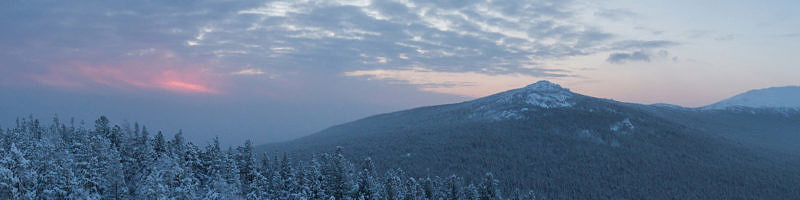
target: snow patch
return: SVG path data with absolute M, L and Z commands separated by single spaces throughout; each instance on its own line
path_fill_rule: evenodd
M 488 110 L 484 112 L 480 112 L 474 113 L 469 115 L 469 118 L 478 118 L 489 119 L 493 121 L 505 120 L 506 119 L 518 119 L 516 120 L 524 119 L 528 119 L 521 113 L 528 110 L 529 109 L 521 109 L 520 111 L 508 110 Z
M 538 93 L 529 93 L 526 98 L 525 103 L 545 108 L 568 107 L 574 106 L 574 102 L 567 101 L 571 96 L 571 94 L 567 93 L 544 94 Z
M 580 129 L 579 134 L 580 136 L 585 138 L 592 142 L 600 144 L 604 144 L 606 143 L 601 136 L 589 130 L 585 129 L 581 130 Z
M 608 136 L 604 137 L 599 133 L 591 130 L 585 129 L 583 129 L 578 132 L 578 136 L 591 142 L 597 144 L 608 145 L 612 147 L 617 147 L 621 146 L 620 142 L 614 137 L 612 136 Z
M 635 127 L 628 117 L 623 120 L 618 122 L 611 125 L 610 126 L 610 130 L 613 132 L 623 134 L 631 134 Z

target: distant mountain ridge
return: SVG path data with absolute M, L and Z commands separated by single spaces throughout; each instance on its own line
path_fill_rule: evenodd
M 710 105 L 701 108 L 705 109 L 723 109 L 740 107 L 763 108 L 800 108 L 800 86 L 785 86 L 783 87 L 773 87 L 748 91 Z
M 494 172 L 507 188 L 532 189 L 546 199 L 719 199 L 741 198 L 800 199 L 800 157 L 790 153 L 795 147 L 791 141 L 800 141 L 800 111 L 778 112 L 760 108 L 741 108 L 749 112 L 735 112 L 723 109 L 719 110 L 689 109 L 675 106 L 634 104 L 580 95 L 549 81 L 540 81 L 525 87 L 507 91 L 466 102 L 424 107 L 373 116 L 332 127 L 311 135 L 291 141 L 260 146 L 259 150 L 285 152 L 297 158 L 305 158 L 341 145 L 353 157 L 372 157 L 379 170 L 401 168 L 428 174 L 413 174 L 419 176 L 448 176 L 454 174 L 466 177 L 480 177 L 486 171 Z

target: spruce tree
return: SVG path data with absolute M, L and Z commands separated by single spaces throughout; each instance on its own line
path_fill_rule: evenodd
M 486 173 L 484 177 L 482 182 L 479 187 L 480 200 L 492 200 L 501 199 L 501 197 L 498 188 L 497 189 L 498 184 L 498 180 L 495 179 L 492 173 Z

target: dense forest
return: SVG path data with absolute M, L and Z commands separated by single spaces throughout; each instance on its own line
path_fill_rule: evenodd
M 203 147 L 186 141 L 181 130 L 168 140 L 161 131 L 151 135 L 145 126 L 123 124 L 113 126 L 106 117 L 98 118 L 90 128 L 83 122 L 75 124 L 74 119 L 65 124 L 54 118 L 52 124 L 46 125 L 31 117 L 17 120 L 15 128 L 0 129 L 0 199 L 325 199 L 536 199 L 532 190 L 501 195 L 497 180 L 488 172 L 480 182 L 468 183 L 458 176 L 442 177 L 411 177 L 398 168 L 379 174 L 370 158 L 354 162 L 348 161 L 342 154 L 343 148 L 336 148 L 334 152 L 317 155 L 306 161 L 293 161 L 284 154 L 280 156 L 256 153 L 249 141 L 238 147 L 222 148 L 216 139 Z
M 314 134 L 286 142 L 261 145 L 256 148 L 264 152 L 281 151 L 296 159 L 311 159 L 314 155 L 330 151 L 338 146 L 344 147 L 346 157 L 355 158 L 371 157 L 379 171 L 401 167 L 413 177 L 458 175 L 468 182 L 480 182 L 486 172 L 491 172 L 499 180 L 502 194 L 513 194 L 516 188 L 534 188 L 538 198 L 557 199 L 798 199 L 800 195 L 800 157 L 779 151 L 791 147 L 797 148 L 797 134 L 800 129 L 800 115 L 796 112 L 775 112 L 770 109 L 761 110 L 747 109 L 739 113 L 725 110 L 711 111 L 633 104 L 575 94 L 563 102 L 573 105 L 564 107 L 541 107 L 538 101 L 527 100 L 552 96 L 559 97 L 559 89 L 555 94 L 524 88 L 461 103 L 424 107 L 377 115 L 331 127 Z

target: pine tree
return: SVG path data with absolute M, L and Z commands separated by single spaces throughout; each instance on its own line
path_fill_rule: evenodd
M 103 151 L 98 151 L 98 161 L 102 168 L 101 172 L 104 176 L 103 198 L 106 199 L 124 199 L 128 194 L 128 189 L 124 175 L 124 167 L 122 166 L 120 153 L 115 148 L 104 148 Z M 100 143 L 104 145 L 108 143 Z
M 468 186 L 463 189 L 463 193 L 462 195 L 463 199 L 468 200 L 476 200 L 480 199 L 480 195 L 481 195 L 478 188 L 473 184 L 469 184 Z
M 171 190 L 172 182 L 171 184 L 173 174 L 179 173 L 174 167 L 175 163 L 170 159 L 166 157 L 162 157 L 155 160 L 152 164 L 148 166 L 147 173 L 137 189 L 137 197 L 143 199 L 169 199 L 173 191 Z
M 463 199 L 462 192 L 462 185 L 462 180 L 458 177 L 454 175 L 452 175 L 446 179 L 444 184 L 444 188 L 443 189 L 445 190 L 444 199 L 450 200 L 454 200 Z
M 253 180 L 249 183 L 248 187 L 249 189 L 245 196 L 248 199 L 268 199 L 269 195 L 269 179 L 259 172 L 258 173 L 254 167 L 249 174 L 253 174 Z
M 306 176 L 308 186 L 309 194 L 309 198 L 314 199 L 324 199 L 324 197 L 329 196 L 326 192 L 324 188 L 325 188 L 326 182 L 324 175 L 322 173 L 322 166 L 316 157 L 314 156 L 306 169 L 305 178 Z
M 323 173 L 326 177 L 327 183 L 328 184 L 326 188 L 330 193 L 333 196 L 337 199 L 342 199 L 351 194 L 354 187 L 353 183 L 351 182 L 352 172 L 352 167 L 347 160 L 343 157 L 343 148 L 338 146 L 335 152 L 332 156 L 323 155 L 323 159 L 327 161 Z
M 160 130 L 153 138 L 152 143 L 153 151 L 154 151 L 156 155 L 161 156 L 167 153 L 167 146 L 166 141 L 162 132 Z
M 425 199 L 434 199 L 435 195 L 436 195 L 436 191 L 435 186 L 436 188 L 434 181 L 429 177 L 427 177 L 423 179 L 420 179 L 420 186 L 421 186 L 424 193 L 424 195 Z
M 99 199 L 103 188 L 104 178 L 99 162 L 97 153 L 94 151 L 96 146 L 91 143 L 97 139 L 96 135 L 91 135 L 85 131 L 78 131 L 76 134 L 77 138 L 74 141 L 71 148 L 73 160 L 74 160 L 72 168 L 76 179 L 70 190 L 83 192 L 89 199 Z
M 491 200 L 502 199 L 499 192 L 497 188 L 498 182 L 494 177 L 492 173 L 486 173 L 480 186 L 479 195 L 480 193 L 480 200 Z
M 279 194 L 281 199 L 286 199 L 290 198 L 292 194 L 296 193 L 297 184 L 298 184 L 295 176 L 294 170 L 286 154 L 284 154 L 282 159 L 280 163 L 280 167 L 278 172 L 280 180 L 280 190 Z
M 40 174 L 38 182 L 40 183 L 37 192 L 41 194 L 40 197 L 44 199 L 64 199 L 67 197 L 69 189 L 68 185 L 69 177 L 73 177 L 68 168 L 70 165 L 67 159 L 67 154 L 62 148 L 55 145 L 51 145 L 53 150 L 49 151 L 45 151 L 49 154 L 45 157 L 46 161 L 42 163 L 40 169 L 39 167 Z
M 237 165 L 238 165 L 240 181 L 242 186 L 242 194 L 246 194 L 250 193 L 253 188 L 251 188 L 251 184 L 255 179 L 257 174 L 255 159 L 253 155 L 253 149 L 251 141 L 247 140 L 243 146 L 237 147 L 236 158 Z
M 105 138 L 110 141 L 110 148 L 119 149 L 122 141 L 122 134 L 121 129 L 119 126 L 115 125 L 109 130 L 108 129 L 108 133 L 104 134 Z
M 205 197 L 212 199 L 231 199 L 239 196 L 240 191 L 238 169 L 235 162 L 230 154 L 229 156 L 230 151 L 226 153 L 221 150 L 218 138 L 215 138 L 212 144 L 206 147 L 206 151 L 203 155 L 204 165 L 206 169 L 206 175 L 208 179 L 205 185 Z
M 408 188 L 408 192 L 406 194 L 406 199 L 419 200 L 425 199 L 425 195 L 424 188 L 419 183 L 416 178 L 411 177 L 406 180 L 406 187 Z
M 183 166 L 184 170 L 181 176 L 181 187 L 179 191 L 181 195 L 187 197 L 178 199 L 196 199 L 201 195 L 200 191 L 204 184 L 208 183 L 209 178 L 207 174 L 206 169 L 200 157 L 200 151 L 198 147 L 190 142 L 185 145 L 185 153 L 183 153 Z
M 238 188 L 233 185 L 229 184 L 223 176 L 218 173 L 214 173 L 211 178 L 209 182 L 205 189 L 205 193 L 203 195 L 203 199 L 237 199 L 240 197 L 236 193 L 238 192 Z
M 364 161 L 360 172 L 358 178 L 358 183 L 357 198 L 361 198 L 367 200 L 382 199 L 380 195 L 380 188 L 378 183 L 375 178 L 376 177 L 375 166 L 371 158 L 367 157 Z
M 386 174 L 384 183 L 385 187 L 384 192 L 384 197 L 389 200 L 401 200 L 406 198 L 408 191 L 406 187 L 402 177 L 404 174 L 401 170 L 389 170 Z
M 122 141 L 120 147 L 120 163 L 123 167 L 123 175 L 129 197 L 130 196 L 135 194 L 137 185 L 135 180 L 141 180 L 137 177 L 143 167 L 142 163 L 139 162 L 140 157 L 141 156 L 137 154 L 140 153 L 138 142 L 139 137 L 138 136 L 138 124 L 135 125 L 135 130 L 132 130 L 126 125 L 124 129 L 125 130 L 122 138 L 121 139 Z
M 155 152 L 150 141 L 149 133 L 146 127 L 143 125 L 138 136 L 133 139 L 133 147 L 132 162 L 125 162 L 131 164 L 129 173 L 126 173 L 126 181 L 130 182 L 129 190 L 130 192 L 140 191 L 137 184 L 133 183 L 138 180 L 144 180 L 150 173 L 151 168 L 147 167 L 153 165 L 154 160 L 159 156 Z
M 178 130 L 180 131 L 174 135 L 172 140 L 170 141 L 168 145 L 169 147 L 169 151 L 175 154 L 179 157 L 183 157 L 185 152 L 186 144 L 184 137 L 183 139 L 183 134 L 182 130 Z
M 36 173 L 32 168 L 30 161 L 26 159 L 23 152 L 15 146 L 17 144 L 12 143 L 9 150 L 3 152 L 4 154 L 0 160 L 0 197 L 3 197 L 7 199 L 34 199 L 36 195 L 35 191 L 36 183 Z
M 241 178 L 239 174 L 240 170 L 238 168 L 234 153 L 232 149 L 228 149 L 223 156 L 223 167 L 220 172 L 225 180 L 229 185 L 234 188 L 233 194 L 239 196 L 242 194 L 241 189 L 242 188 L 241 183 Z

